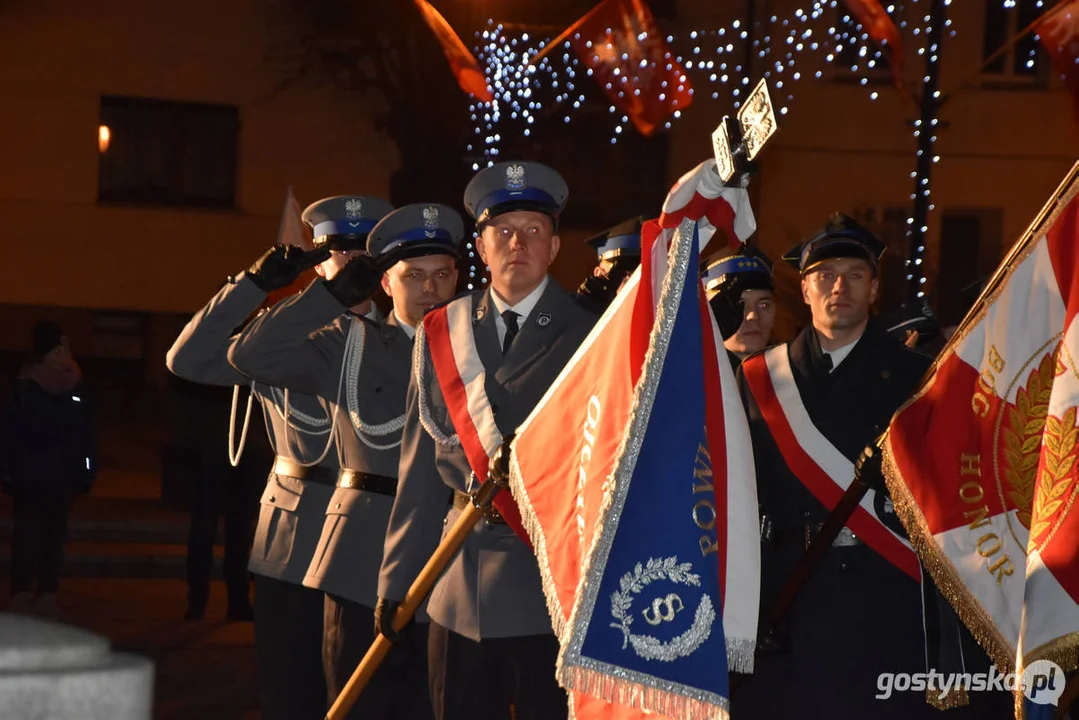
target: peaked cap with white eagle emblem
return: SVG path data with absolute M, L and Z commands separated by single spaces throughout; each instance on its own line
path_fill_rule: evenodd
M 549 216 L 556 222 L 565 207 L 569 192 L 568 187 L 563 177 L 554 169 L 537 162 L 515 161 L 497 163 L 478 172 L 469 183 L 464 194 L 464 205 L 479 227 L 500 214 L 515 211 L 529 211 L 540 212 Z
M 302 214 L 302 221 L 312 229 L 314 247 L 319 248 L 324 246 L 338 250 L 350 250 L 363 249 L 366 245 L 368 233 L 372 230 L 376 223 L 393 210 L 393 206 L 385 200 L 373 196 L 341 195 L 321 199 L 308 206 Z
M 375 259 L 384 258 L 394 262 L 412 257 L 439 254 L 444 254 L 459 257 L 459 244 L 464 235 L 464 224 L 460 215 L 449 206 L 435 203 L 420 203 L 405 206 L 391 212 L 376 224 L 368 236 L 367 245 L 368 254 Z

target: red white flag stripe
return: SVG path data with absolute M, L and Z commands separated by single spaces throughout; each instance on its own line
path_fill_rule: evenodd
M 832 511 L 854 478 L 854 466 L 814 425 L 801 399 L 790 365 L 787 346 L 781 345 L 766 350 L 763 355 L 750 358 L 743 364 L 743 371 L 757 404 L 788 467 L 827 509 Z M 874 511 L 875 492 L 869 489 L 847 523 L 851 531 L 876 551 L 914 579 L 920 579 L 920 569 L 916 555 L 908 542 L 881 523 Z
M 892 420 L 884 459 L 890 488 L 901 515 L 937 581 L 999 666 L 1009 670 L 1046 656 L 1073 670 L 1079 630 L 1079 514 L 1071 510 L 1079 491 L 1076 407 L 1079 403 L 1079 329 L 1075 320 L 1079 310 L 1079 210 L 1078 163 L 1023 240 L 1010 254 L 982 308 L 958 331 L 955 343 L 943 353 L 926 385 Z

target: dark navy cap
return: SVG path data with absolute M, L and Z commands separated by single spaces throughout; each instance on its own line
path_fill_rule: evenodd
M 308 206 L 302 214 L 302 221 L 312 229 L 314 246 L 318 248 L 326 244 L 335 249 L 362 249 L 365 245 L 367 236 L 377 222 L 393 210 L 393 206 L 384 200 L 373 196 L 341 195 L 322 199 Z
M 444 254 L 459 257 L 459 245 L 464 235 L 464 225 L 461 216 L 449 206 L 435 203 L 409 204 L 391 212 L 381 219 L 371 230 L 367 239 L 367 252 L 373 258 L 392 257 L 394 261 L 427 255 Z
M 733 253 L 710 260 L 701 274 L 707 292 L 721 292 L 725 284 L 737 275 L 743 281 L 739 285 L 741 290 L 753 289 L 766 290 L 773 290 L 772 263 L 762 252 L 751 246 L 743 246 Z
M 783 258 L 803 275 L 821 262 L 830 259 L 845 257 L 853 257 L 865 259 L 875 270 L 885 250 L 885 244 L 868 230 L 843 213 L 836 213 L 830 219 L 827 225 L 815 235 L 788 251 Z
M 535 162 L 501 162 L 482 170 L 475 175 L 466 187 L 464 195 L 464 205 L 479 227 L 499 214 L 515 211 L 529 211 L 540 212 L 549 216 L 557 222 L 568 198 L 568 186 L 560 174 L 548 166 Z
M 608 260 L 619 257 L 631 257 L 639 259 L 641 254 L 641 229 L 643 221 L 643 217 L 637 217 L 623 222 L 585 241 L 595 249 L 599 260 Z

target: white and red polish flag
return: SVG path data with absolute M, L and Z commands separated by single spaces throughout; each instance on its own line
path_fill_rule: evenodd
M 671 189 L 664 203 L 658 223 L 663 228 L 676 228 L 683 219 L 690 219 L 698 222 L 700 242 L 702 248 L 709 243 L 716 231 L 722 231 L 726 244 L 732 248 L 738 248 L 756 229 L 756 221 L 751 207 L 747 190 L 743 187 L 725 185 L 719 176 L 714 158 L 710 158 L 683 175 Z M 720 249 L 717 241 L 712 250 Z
M 994 275 L 983 296 L 934 365 L 919 393 L 893 416 L 885 447 L 885 473 L 894 503 L 923 562 L 963 620 L 1003 672 L 1021 670 L 1040 658 L 1052 660 L 1067 670 L 1076 669 L 1079 640 L 1079 509 L 1074 507 L 1079 488 L 1079 321 L 1079 166 L 1078 162 Z

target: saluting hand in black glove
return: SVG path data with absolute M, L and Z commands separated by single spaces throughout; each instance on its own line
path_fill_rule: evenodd
M 354 257 L 331 279 L 325 281 L 326 288 L 344 307 L 352 307 L 370 298 L 379 287 L 383 269 L 369 256 L 361 254 Z
M 286 287 L 296 280 L 303 271 L 312 266 L 310 262 L 311 258 L 299 247 L 288 245 L 277 244 L 265 252 L 247 271 L 246 275 L 262 290 L 267 293 Z

